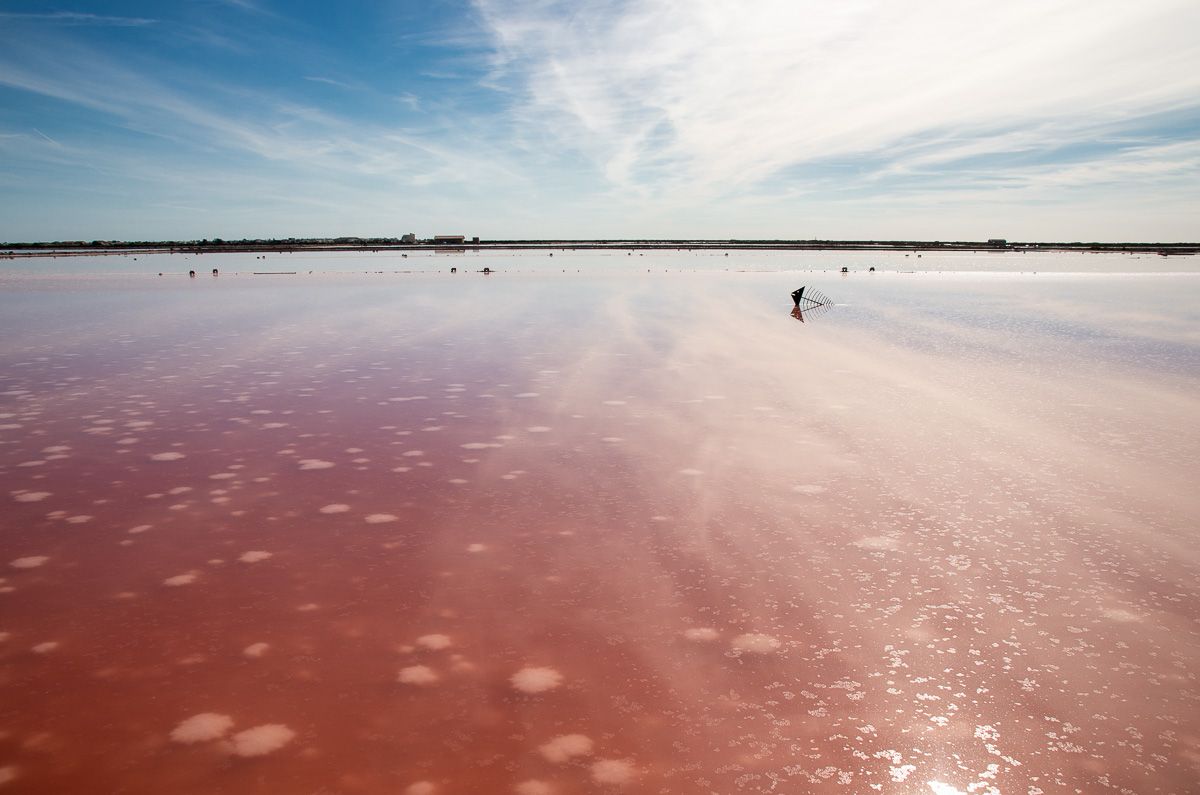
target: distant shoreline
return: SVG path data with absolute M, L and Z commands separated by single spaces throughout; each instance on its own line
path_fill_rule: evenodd
M 392 238 L 294 239 L 226 241 L 222 240 L 135 242 L 114 241 L 25 243 L 0 244 L 0 259 L 77 256 L 152 254 L 288 253 L 310 251 L 429 252 L 531 250 L 593 251 L 598 250 L 682 250 L 795 251 L 1018 252 L 1149 253 L 1163 256 L 1200 254 L 1200 243 L 1122 243 L 971 241 L 858 241 L 812 240 L 494 240 L 457 243 L 433 242 L 404 243 Z

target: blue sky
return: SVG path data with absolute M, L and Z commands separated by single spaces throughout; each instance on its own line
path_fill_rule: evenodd
M 1197 241 L 1200 236 L 1200 4 L 1193 0 L 912 0 L 908 2 L 775 0 L 578 0 L 574 2 L 276 2 L 272 0 L 177 0 L 173 2 L 0 2 L 0 240 L 215 238 L 459 233 L 484 237 L 731 237 Z

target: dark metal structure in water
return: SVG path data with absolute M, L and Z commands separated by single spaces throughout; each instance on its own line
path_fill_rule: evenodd
M 808 312 L 810 316 L 816 313 L 821 313 L 832 307 L 832 302 L 818 290 L 809 290 L 805 285 L 790 293 L 795 305 L 790 315 L 802 322 L 806 319 L 803 313 Z

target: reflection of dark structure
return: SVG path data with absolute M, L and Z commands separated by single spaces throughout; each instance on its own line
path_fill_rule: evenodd
M 805 322 L 806 314 L 810 317 L 820 314 L 832 307 L 832 302 L 825 296 L 817 290 L 810 290 L 805 287 L 801 287 L 791 293 L 794 303 L 794 307 L 790 315 L 801 322 Z

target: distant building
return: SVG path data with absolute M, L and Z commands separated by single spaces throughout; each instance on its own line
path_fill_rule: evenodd
M 465 235 L 435 235 L 433 242 L 436 244 L 442 244 L 461 245 L 465 243 Z
M 408 244 L 416 244 L 416 237 L 415 233 L 406 233 L 401 238 L 401 243 Z
M 1002 239 L 994 238 L 988 240 L 988 245 L 1002 247 L 1007 245 L 1007 239 Z

